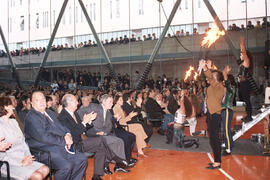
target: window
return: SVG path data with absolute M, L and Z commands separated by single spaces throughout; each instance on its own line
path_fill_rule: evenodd
M 110 19 L 112 19 L 112 0 L 110 0 Z
M 35 25 L 36 29 L 39 29 L 39 13 L 36 13 L 36 19 L 35 24 L 36 26 Z
M 21 16 L 20 19 L 20 30 L 23 31 L 24 31 L 24 16 Z
M 46 11 L 42 13 L 43 19 L 42 27 L 44 28 L 48 27 L 48 11 Z
M 84 15 L 82 8 L 81 9 L 81 23 L 83 23 Z
M 116 0 L 116 17 L 119 18 L 120 16 L 120 0 Z
M 15 0 L 11 0 L 10 2 L 10 6 L 13 7 L 15 7 Z
M 45 27 L 48 27 L 49 23 L 48 11 L 46 11 L 45 14 Z
M 73 23 L 72 22 L 72 11 L 70 6 L 69 8 L 69 24 Z
M 67 13 L 64 13 L 62 18 L 63 22 L 62 20 L 64 26 L 66 23 L 65 14 Z
M 55 10 L 53 10 L 53 26 L 55 26 Z
M 9 32 L 12 32 L 12 18 L 9 18 Z
M 144 9 L 143 4 L 144 4 L 143 0 L 139 0 L 139 15 L 143 15 L 144 13 Z
M 188 9 L 188 0 L 185 0 L 185 9 Z
M 92 3 L 90 3 L 90 18 L 92 21 Z
M 198 0 L 198 8 L 201 8 L 201 0 Z
M 76 18 L 75 16 L 76 20 L 76 23 L 78 23 L 78 7 L 76 5 L 76 10 L 75 14 L 76 12 Z
M 94 22 L 96 19 L 96 5 L 97 4 L 93 3 L 93 16 Z

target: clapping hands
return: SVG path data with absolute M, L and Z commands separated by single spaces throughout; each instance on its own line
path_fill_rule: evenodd
M 96 113 L 92 111 L 91 113 L 87 114 L 86 113 L 83 117 L 83 123 L 85 123 L 86 124 L 91 122 L 96 119 L 97 113 Z

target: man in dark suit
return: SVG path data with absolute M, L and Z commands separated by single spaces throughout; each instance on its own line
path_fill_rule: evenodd
M 87 137 L 85 134 L 89 128 L 93 128 L 92 120 L 96 119 L 96 113 L 92 112 L 84 115 L 82 121 L 76 111 L 78 106 L 78 102 L 75 96 L 71 94 L 67 94 L 63 96 L 62 101 L 63 108 L 61 112 L 58 116 L 59 121 L 62 125 L 67 127 L 71 132 L 76 149 L 77 149 L 81 152 L 95 153 L 94 158 L 94 174 L 93 179 L 102 179 L 99 177 L 104 175 L 104 171 L 107 174 L 112 174 L 108 168 L 108 164 L 105 165 L 106 158 L 109 161 L 114 160 L 116 163 L 115 172 L 129 172 L 122 167 L 128 163 L 124 160 L 119 158 L 110 150 L 103 137 L 98 135 Z
M 112 131 L 112 115 L 110 111 L 109 111 L 112 107 L 113 103 L 113 99 L 110 95 L 104 94 L 100 99 L 100 103 L 101 104 L 91 103 L 88 108 L 84 108 L 79 110 L 78 113 L 79 115 L 81 119 L 82 119 L 84 115 L 93 112 L 97 113 L 96 119 L 92 122 L 94 127 L 87 130 L 86 135 L 86 136 L 90 137 L 92 136 L 101 135 L 105 140 L 108 145 L 115 155 L 120 158 L 126 160 L 124 144 L 123 140 L 115 136 L 115 135 Z M 128 166 L 131 166 L 135 164 L 131 162 L 130 161 Z
M 55 180 L 81 180 L 85 172 L 87 165 L 87 157 L 80 152 L 70 153 L 66 150 L 72 148 L 73 143 L 72 137 L 68 129 L 61 125 L 57 119 L 56 114 L 50 110 L 46 110 L 46 100 L 44 94 L 41 92 L 34 92 L 32 95 L 32 108 L 26 116 L 25 121 L 25 134 L 26 140 L 30 148 L 37 148 L 43 150 L 49 151 L 51 155 L 52 168 L 56 170 L 54 177 Z M 42 163 L 46 163 L 46 159 L 41 159 Z
M 146 111 L 148 114 L 149 118 L 160 119 L 162 119 L 162 123 L 161 127 L 158 131 L 158 132 L 160 135 L 164 135 L 165 130 L 166 130 L 169 123 L 174 121 L 174 119 L 171 115 L 167 114 L 165 114 L 164 110 L 163 112 L 163 108 L 159 105 L 155 99 L 154 99 L 156 94 L 154 90 L 152 88 L 148 93 L 148 98 L 145 105 Z

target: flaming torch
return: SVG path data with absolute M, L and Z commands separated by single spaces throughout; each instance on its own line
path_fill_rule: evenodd
M 185 72 L 185 76 L 184 81 L 188 81 L 186 80 L 192 75 L 192 71 L 194 71 L 194 67 L 193 66 L 189 66 L 189 69 Z
M 206 32 L 206 36 L 204 37 L 202 42 L 201 43 L 201 47 L 205 47 L 210 48 L 210 47 L 216 40 L 220 38 L 220 37 L 225 35 L 225 32 L 224 31 L 220 31 L 215 22 L 214 21 L 213 27 L 209 30 Z
M 201 43 L 201 48 L 206 49 L 204 50 L 200 49 L 202 50 L 201 59 L 205 59 L 206 61 L 207 57 L 206 57 L 212 44 L 214 44 L 220 37 L 225 35 L 225 31 L 220 31 L 215 22 L 213 22 L 213 27 L 206 32 L 206 36 L 203 39 Z M 199 76 L 201 72 L 201 70 L 199 67 L 198 70 Z M 217 69 L 217 68 L 214 64 L 212 67 L 213 69 Z M 197 77 L 196 75 L 195 77 Z

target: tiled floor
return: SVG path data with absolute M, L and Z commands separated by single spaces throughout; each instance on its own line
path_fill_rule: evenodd
M 212 179 L 214 180 L 225 179 L 250 180 L 266 180 L 270 179 L 270 156 L 255 156 L 233 155 L 225 157 L 222 157 L 222 170 L 206 170 L 205 168 L 209 162 L 211 162 L 207 153 L 189 152 L 152 149 L 148 149 L 144 152 L 149 156 L 145 158 L 139 158 L 135 167 L 131 168 L 131 172 L 126 174 L 124 173 L 115 173 L 112 175 L 107 175 L 102 178 L 105 180 L 177 180 L 193 180 Z M 242 137 L 240 138 L 250 138 L 251 133 L 263 133 L 263 122 L 260 122 Z M 93 158 L 89 160 L 89 165 L 87 171 L 87 180 L 91 179 L 93 172 Z M 197 129 L 206 129 L 205 118 L 198 119 Z M 234 119 L 232 124 L 241 124 L 241 122 L 236 120 L 236 116 L 241 116 L 242 113 L 235 113 Z M 187 135 L 190 129 L 186 128 L 186 133 Z M 113 170 L 113 166 L 111 164 L 111 170 Z

